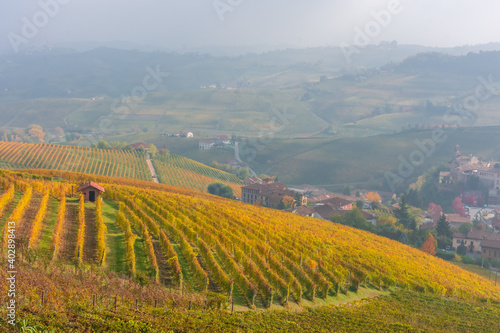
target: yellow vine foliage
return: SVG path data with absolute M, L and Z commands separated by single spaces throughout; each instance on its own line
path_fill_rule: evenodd
M 32 224 L 31 234 L 29 239 L 28 248 L 36 247 L 39 238 L 41 233 L 43 220 L 45 217 L 47 211 L 47 207 L 50 196 L 50 192 L 48 190 L 44 195 L 41 202 L 40 207 L 38 211 Z
M 99 197 L 96 201 L 96 205 L 95 214 L 96 218 L 97 238 L 97 244 L 98 260 L 100 261 L 101 265 L 104 264 L 106 256 L 106 233 L 107 229 L 104 223 L 102 215 L 102 201 Z
M 83 253 L 85 238 L 85 213 L 84 196 L 80 195 L 79 203 L 78 220 L 78 230 L 77 241 L 75 251 L 75 256 L 78 261 L 78 262 L 82 262 L 83 257 Z
M 63 229 L 65 226 L 66 201 L 67 200 L 63 192 L 58 212 L 57 219 L 54 236 L 53 239 L 53 259 L 56 257 L 60 249 L 61 245 L 61 241 L 62 237 L 61 237 Z

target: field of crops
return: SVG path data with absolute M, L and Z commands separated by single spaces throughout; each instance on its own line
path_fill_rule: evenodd
M 488 308 L 490 303 L 500 301 L 500 285 L 415 249 L 375 235 L 333 223 L 254 206 L 193 191 L 150 182 L 102 177 L 95 178 L 106 190 L 104 200 L 98 204 L 86 203 L 76 194 L 71 196 L 72 189 L 90 176 L 70 172 L 35 170 L 24 173 L 2 170 L 0 174 L 0 227 L 4 251 L 15 242 L 20 263 L 29 266 L 18 278 L 19 292 L 18 297 L 28 316 L 36 315 L 40 303 L 44 311 L 55 312 L 63 308 L 69 312 L 93 308 L 99 298 L 102 310 L 117 307 L 130 309 L 163 302 L 161 306 L 200 309 L 208 309 L 210 302 L 226 302 L 232 300 L 238 309 L 290 308 L 326 304 L 344 297 L 374 291 L 397 290 L 420 299 L 428 297 L 449 306 L 445 299 L 469 300 L 498 313 L 498 308 Z M 359 320 L 377 309 L 385 301 L 375 300 L 372 306 L 360 302 L 360 307 L 347 308 L 336 314 L 335 310 L 314 310 L 320 321 L 339 320 L 339 328 L 360 324 Z M 272 312 L 273 322 L 266 316 L 253 318 L 267 325 L 282 321 L 293 321 L 291 314 Z M 405 320 L 394 322 L 394 329 L 419 328 L 421 323 Z M 407 309 L 397 309 L 386 314 L 393 320 L 400 317 L 399 311 L 409 311 L 413 303 L 403 298 Z M 292 331 L 315 323 L 304 318 L 297 327 L 286 325 Z M 0 272 L 0 289 L 6 288 L 5 271 Z M 343 322 L 342 315 L 351 315 L 352 319 Z M 96 279 L 105 278 L 107 282 L 95 284 Z M 189 325 L 204 324 L 193 320 Z
M 96 175 L 144 180 L 152 180 L 148 170 L 144 153 L 137 151 L 96 149 L 68 146 L 44 144 L 35 144 L 8 142 L 0 142 L 0 168 L 9 169 L 46 169 L 77 172 Z M 186 158 L 172 154 L 155 160 L 154 162 L 160 182 L 171 185 L 202 191 L 206 191 L 209 184 L 220 181 L 232 187 L 236 197 L 241 195 L 241 182 L 236 176 L 204 165 Z
M 77 197 L 68 197 L 72 186 L 79 185 L 69 172 L 69 181 L 51 181 L 49 176 L 36 176 L 33 180 L 29 175 L 3 171 L 1 182 L 3 193 L 0 202 L 3 213 L 0 224 L 6 236 L 6 221 L 17 221 L 17 239 L 32 251 L 45 250 L 37 254 L 48 259 L 102 265 L 122 274 L 151 280 L 173 288 L 202 292 L 209 290 L 235 298 L 242 306 L 263 308 L 331 297 L 366 286 L 378 288 L 396 287 L 434 294 L 482 299 L 500 299 L 500 287 L 495 287 L 492 282 L 420 251 L 387 239 L 336 224 L 204 195 L 186 190 L 178 194 L 162 184 L 153 189 L 148 182 L 137 182 L 137 186 L 122 185 L 123 181 L 101 177 L 100 182 L 107 188 L 102 206 L 83 202 Z M 53 221 L 46 221 L 45 216 L 51 216 Z M 8 239 L 4 236 L 4 246 Z

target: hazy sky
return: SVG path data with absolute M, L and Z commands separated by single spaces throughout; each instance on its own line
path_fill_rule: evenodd
M 254 45 L 329 46 L 345 43 L 354 44 L 355 28 L 362 30 L 373 27 L 371 42 L 396 40 L 401 43 L 410 43 L 434 46 L 452 46 L 500 41 L 500 21 L 497 16 L 500 11 L 500 0 L 469 1 L 465 0 L 363 0 L 357 1 L 337 0 L 89 0 L 0 0 L 0 49 L 11 48 L 12 43 L 31 46 L 50 43 L 93 41 L 125 41 L 168 48 L 189 48 L 208 45 Z M 381 25 L 375 21 L 371 13 L 389 9 L 392 2 L 393 14 Z M 37 20 L 39 27 L 34 31 L 22 27 L 33 23 Z M 49 4 L 49 15 L 43 13 L 42 3 Z M 213 7 L 216 3 L 219 7 L 219 12 Z M 56 2 L 59 8 L 53 7 Z

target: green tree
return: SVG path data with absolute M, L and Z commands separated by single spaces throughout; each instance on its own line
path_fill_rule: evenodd
M 210 184 L 209 184 L 207 189 L 209 193 L 215 195 L 227 198 L 233 199 L 235 198 L 233 192 L 232 188 L 222 183 L 212 183 Z
M 461 233 L 466 234 L 470 232 L 473 227 L 473 224 L 468 222 L 465 223 L 464 223 L 458 228 L 458 232 Z
M 467 254 L 467 247 L 465 245 L 463 239 L 461 243 L 458 247 L 456 251 L 456 253 L 463 256 Z
M 400 243 L 405 244 L 407 245 L 408 243 L 408 238 L 406 233 L 402 232 L 401 235 L 398 240 Z
M 344 214 L 341 221 L 342 224 L 354 227 L 355 228 L 365 230 L 371 230 L 373 226 L 369 223 L 368 223 L 362 212 L 359 208 L 356 207 Z
M 362 210 L 364 208 L 364 204 L 365 204 L 363 200 L 360 199 L 356 201 L 356 207 Z
M 97 145 L 97 148 L 100 149 L 108 149 L 110 147 L 107 141 L 103 140 L 100 140 Z
M 438 236 L 442 236 L 450 238 L 452 235 L 451 227 L 444 214 L 442 214 L 436 225 L 436 229 Z
M 415 230 L 417 225 L 416 224 L 416 220 L 414 216 L 409 212 L 409 207 L 406 200 L 406 196 L 402 195 L 401 197 L 400 208 L 396 208 L 394 211 L 394 215 L 398 220 L 398 222 L 402 224 L 406 229 Z
M 150 144 L 149 147 L 149 151 L 152 157 L 154 157 L 157 153 L 157 148 L 154 144 Z

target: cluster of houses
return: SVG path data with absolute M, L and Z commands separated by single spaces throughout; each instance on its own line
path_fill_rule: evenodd
M 463 243 L 468 249 L 472 253 L 479 253 L 483 258 L 494 259 L 500 259 L 500 233 L 490 233 L 476 230 L 472 230 L 466 234 L 460 233 L 453 233 L 453 247 L 456 248 Z
M 224 147 L 225 147 L 231 144 L 231 140 L 229 139 L 227 135 L 217 135 L 212 138 L 207 140 L 203 140 L 199 141 L 199 149 L 202 150 L 209 150 L 213 148 Z
M 480 183 L 488 192 L 488 197 L 487 204 L 494 205 L 500 204 L 500 163 L 492 162 L 485 162 L 480 160 L 471 154 L 467 155 L 462 155 L 460 151 L 460 146 L 457 145 L 455 149 L 455 158 L 449 163 L 450 171 L 440 172 L 439 179 L 440 185 L 445 188 L 450 185 L 473 183 L 476 181 Z
M 241 200 L 246 203 L 253 204 L 258 204 L 262 206 L 278 208 L 286 197 L 292 198 L 294 201 L 293 206 L 307 206 L 307 198 L 304 194 L 288 189 L 287 186 L 280 182 L 275 181 L 271 178 L 261 179 L 257 177 L 253 177 L 246 180 L 249 182 L 255 181 L 253 183 L 242 187 Z

